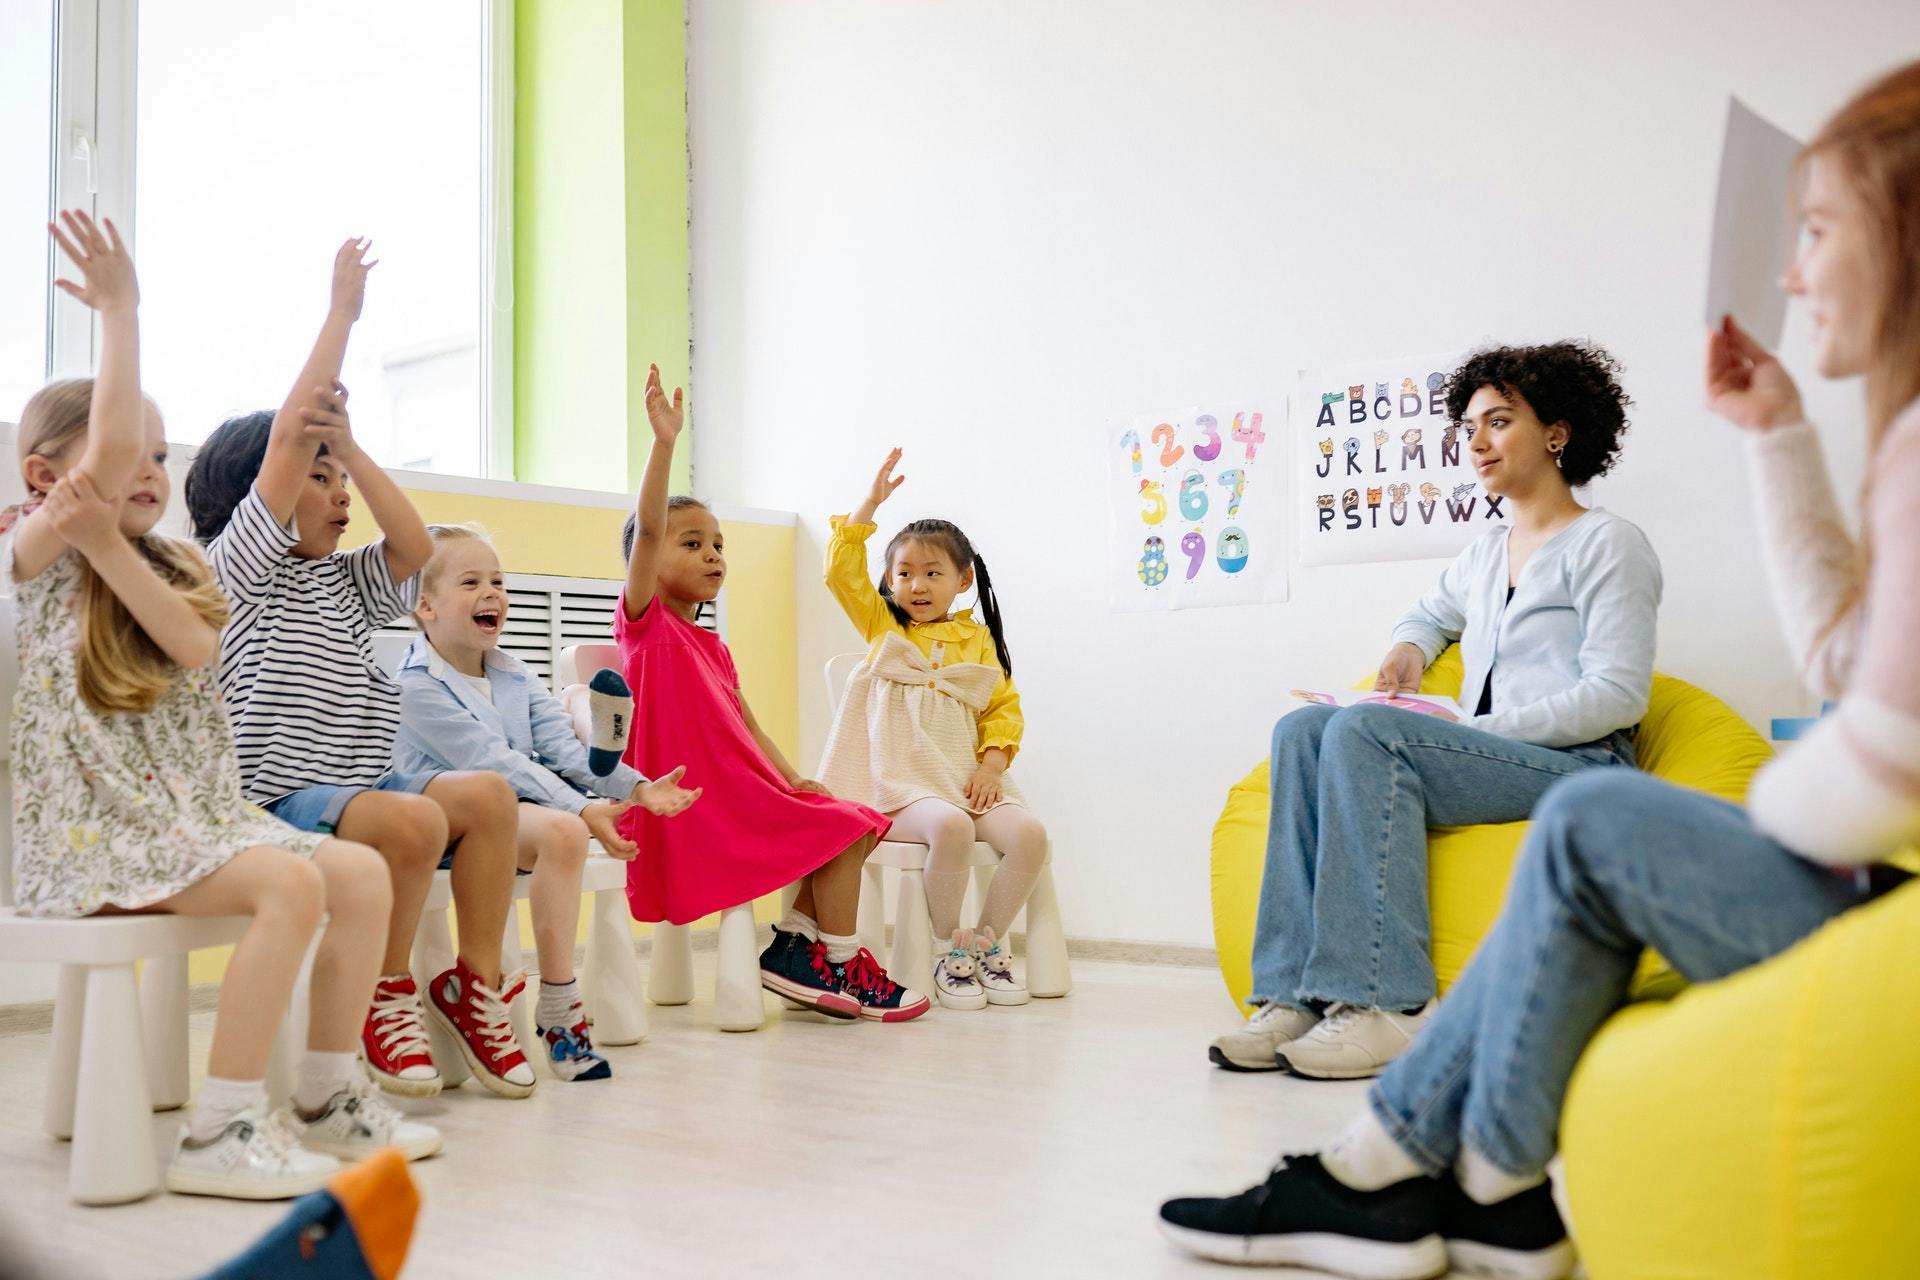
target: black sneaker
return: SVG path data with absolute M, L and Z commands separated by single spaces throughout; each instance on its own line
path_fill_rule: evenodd
M 926 1013 L 930 1006 L 929 998 L 894 982 L 866 948 L 862 947 L 851 960 L 833 967 L 846 994 L 856 1001 L 860 1017 L 885 1022 L 897 1022 L 915 1019 Z
M 763 988 L 793 1003 L 835 1019 L 852 1020 L 860 1016 L 860 1004 L 844 992 L 841 980 L 835 969 L 827 960 L 825 944 L 775 928 L 772 941 L 759 958 Z
M 1452 1177 L 1442 1179 L 1436 1195 L 1440 1228 L 1452 1266 L 1471 1276 L 1497 1277 L 1501 1280 L 1563 1280 L 1572 1274 L 1577 1257 L 1547 1182 L 1492 1205 L 1481 1205 L 1467 1195 Z
M 1243 1264 L 1294 1265 L 1367 1280 L 1427 1280 L 1447 1271 L 1447 1252 L 1439 1233 L 1435 1186 L 1431 1179 L 1417 1176 L 1374 1192 L 1358 1192 L 1333 1179 L 1315 1155 L 1286 1156 L 1265 1181 L 1233 1197 L 1171 1199 L 1160 1208 L 1161 1233 L 1178 1246 L 1208 1260 Z

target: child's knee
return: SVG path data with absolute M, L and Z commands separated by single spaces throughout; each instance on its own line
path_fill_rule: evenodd
M 412 870 L 436 868 L 449 843 L 449 827 L 447 815 L 439 806 L 423 795 L 395 796 L 398 801 L 383 818 L 377 838 L 373 842 L 378 852 L 391 863 Z
M 475 771 L 446 775 L 445 807 L 450 824 L 464 833 L 491 828 L 510 830 L 517 819 L 518 797 L 504 777 L 496 773 Z
M 583 863 L 587 855 L 590 834 L 585 822 L 575 815 L 566 813 L 556 813 L 539 840 L 539 855 L 543 860 L 550 858 L 563 863 Z
M 257 916 L 271 917 L 277 927 L 309 931 L 318 926 L 326 905 L 326 885 L 320 869 L 310 861 L 289 852 L 279 851 L 283 854 L 264 878 L 256 905 Z
M 389 866 L 377 851 L 368 845 L 346 841 L 335 841 L 322 849 L 315 861 L 324 878 L 326 909 L 336 917 L 347 916 L 384 918 L 391 912 L 393 893 Z

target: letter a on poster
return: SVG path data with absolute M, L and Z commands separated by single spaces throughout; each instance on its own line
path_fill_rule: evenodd
M 1294 531 L 1302 566 L 1453 556 L 1483 531 L 1509 518 L 1503 499 L 1484 493 L 1471 464 L 1471 428 L 1456 428 L 1447 420 L 1445 380 L 1463 358 L 1456 351 L 1304 371 L 1296 389 L 1287 468 L 1295 478 Z

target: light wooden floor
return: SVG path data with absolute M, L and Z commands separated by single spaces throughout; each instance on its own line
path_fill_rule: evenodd
M 507 1102 L 468 1086 L 417 1110 L 447 1132 L 447 1153 L 413 1166 L 425 1198 L 408 1277 L 571 1276 L 1169 1276 L 1230 1274 L 1176 1256 L 1155 1232 L 1154 1209 L 1170 1193 L 1236 1190 L 1262 1176 L 1280 1150 L 1313 1147 L 1339 1128 L 1362 1097 L 1362 1086 L 1223 1073 L 1206 1063 L 1205 1043 L 1234 1016 L 1215 970 L 1080 962 L 1073 996 L 1018 1008 L 930 1015 L 905 1026 L 833 1024 L 799 1012 L 775 1013 L 761 1032 L 730 1036 L 707 1028 L 705 1004 L 654 1010 L 645 1044 L 611 1051 L 612 1081 L 567 1086 L 545 1077 L 531 1100 Z M 39 1098 L 48 1066 L 45 1034 L 0 1036 L 0 1072 L 10 1104 L 0 1115 L 0 1275 L 57 1274 L 125 1278 L 189 1275 L 232 1254 L 275 1221 L 283 1209 L 161 1194 L 137 1205 L 85 1210 L 64 1199 L 65 1149 L 39 1130 Z M 211 1016 L 194 1016 L 196 1070 L 202 1063 Z M 179 1117 L 156 1115 L 155 1129 L 169 1145 Z M 701 991 L 710 987 L 711 955 L 697 957 Z

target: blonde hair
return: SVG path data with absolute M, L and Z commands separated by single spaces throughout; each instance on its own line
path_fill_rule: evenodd
M 1868 417 L 1868 457 L 1871 461 L 1900 411 L 1920 397 L 1920 60 L 1899 67 L 1863 89 L 1822 127 L 1799 157 L 1799 177 L 1804 184 L 1806 164 L 1817 157 L 1832 164 L 1864 211 L 1869 261 L 1881 287 L 1872 305 L 1866 386 Z M 1815 650 L 1862 604 L 1872 565 L 1871 514 L 1863 522 L 1854 586 L 1821 631 Z M 1871 512 L 1874 468 L 1869 465 L 1862 490 L 1862 509 Z
M 444 567 L 439 549 L 447 543 L 477 541 L 497 551 L 488 530 L 477 522 L 462 522 L 447 524 L 429 524 L 427 529 L 435 545 L 435 552 L 422 571 L 421 588 L 422 595 L 431 588 Z
M 78 689 L 87 705 L 100 712 L 149 712 L 178 679 L 181 669 L 150 637 L 83 556 L 80 560 L 80 638 L 75 660 Z M 94 382 L 90 377 L 53 381 L 33 396 L 22 413 L 17 445 L 23 468 L 27 457 L 57 458 L 87 436 Z M 132 542 L 160 578 L 176 589 L 207 625 L 219 630 L 228 619 L 228 602 L 203 555 L 192 543 L 149 532 Z

